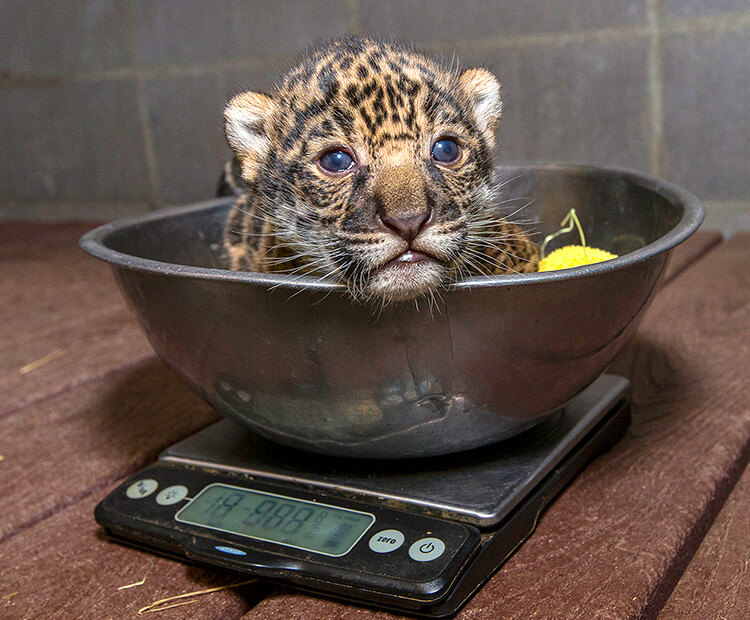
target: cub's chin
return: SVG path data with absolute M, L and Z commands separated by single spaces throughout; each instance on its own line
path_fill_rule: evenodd
M 363 297 L 371 299 L 382 299 L 386 301 L 404 301 L 414 299 L 439 287 L 448 275 L 448 269 L 436 260 L 407 252 L 407 253 L 372 272 L 362 292 Z

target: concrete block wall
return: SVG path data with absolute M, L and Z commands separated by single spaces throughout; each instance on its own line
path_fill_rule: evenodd
M 221 130 L 221 112 L 228 97 L 244 89 L 267 89 L 303 49 L 335 34 L 392 35 L 449 60 L 456 54 L 466 66 L 478 63 L 496 72 L 504 87 L 505 117 L 498 134 L 501 160 L 555 160 L 624 166 L 673 180 L 708 203 L 707 227 L 727 232 L 750 227 L 750 4 L 745 0 L 226 0 L 4 0 L 0 36 L 0 218 L 90 219 L 103 220 L 212 197 L 220 167 L 229 154 Z

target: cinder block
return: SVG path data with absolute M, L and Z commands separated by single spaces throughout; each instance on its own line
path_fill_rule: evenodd
M 665 7 L 667 14 L 677 17 L 694 17 L 717 16 L 727 12 L 731 12 L 750 11 L 750 3 L 746 0 L 666 0 Z
M 143 137 L 139 118 L 135 83 L 128 80 L 119 80 L 39 87 L 29 87 L 0 90 L 0 144 L 0 199 L 53 200 L 147 200 L 150 195 Z
M 129 3 L 124 0 L 67 0 L 63 2 L 51 2 L 47 0 L 5 0 L 2 4 L 2 18 L 0 22 L 0 55 L 3 71 L 27 79 L 34 76 L 63 75 L 93 72 L 118 68 L 132 63 L 132 47 L 129 40 L 132 24 Z
M 744 31 L 713 36 L 698 34 L 676 34 L 667 36 L 664 41 L 663 62 L 664 141 L 662 169 L 666 176 L 705 199 L 750 199 L 750 113 L 747 108 L 750 97 L 750 38 Z
M 646 41 L 639 39 L 626 42 L 600 42 L 572 43 L 555 46 L 537 46 L 487 52 L 484 64 L 498 76 L 503 87 L 504 115 L 499 132 L 500 160 L 553 160 L 622 166 L 647 171 L 649 141 L 647 115 L 648 107 Z
M 217 0 L 210 2 L 202 0 L 161 0 L 157 2 L 139 3 L 136 15 L 136 53 L 138 62 L 145 65 L 242 59 L 251 56 L 269 57 L 292 54 L 324 38 L 345 33 L 349 23 L 348 5 L 345 0 L 285 0 L 281 2 L 270 2 L 266 0 Z
M 645 0 L 552 0 L 463 0 L 459 2 L 452 0 L 360 0 L 360 14 L 363 33 L 392 37 L 409 42 L 426 42 L 480 39 L 534 33 L 560 32 L 592 29 L 644 22 L 646 17 Z
M 223 135 L 223 108 L 232 96 L 244 90 L 270 90 L 281 69 L 278 65 L 264 68 L 211 73 L 193 77 L 180 77 L 147 81 L 146 91 L 148 111 L 155 147 L 162 203 L 175 204 L 213 197 L 224 163 L 231 154 Z

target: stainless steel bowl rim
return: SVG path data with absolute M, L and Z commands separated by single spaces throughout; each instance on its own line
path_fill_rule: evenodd
M 541 163 L 527 164 L 514 162 L 502 166 L 506 168 L 523 167 L 527 170 L 554 170 L 575 172 L 581 174 L 611 175 L 656 193 L 684 206 L 684 212 L 679 222 L 667 234 L 637 250 L 605 262 L 557 271 L 537 273 L 471 277 L 449 285 L 451 290 L 491 287 L 509 287 L 524 284 L 550 282 L 592 276 L 627 267 L 677 246 L 697 230 L 704 219 L 704 208 L 699 199 L 685 190 L 669 182 L 624 168 L 558 163 Z M 203 202 L 191 207 L 177 207 L 123 219 L 100 226 L 85 234 L 79 242 L 81 248 L 93 256 L 114 265 L 143 272 L 186 278 L 236 282 L 267 287 L 321 291 L 346 291 L 346 285 L 324 281 L 315 277 L 251 272 L 240 272 L 223 269 L 190 266 L 153 260 L 113 250 L 105 245 L 106 238 L 114 231 L 180 214 L 227 205 L 227 197 Z

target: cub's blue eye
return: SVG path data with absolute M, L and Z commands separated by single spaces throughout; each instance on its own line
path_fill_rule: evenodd
M 447 138 L 442 138 L 433 145 L 431 156 L 435 161 L 443 163 L 452 163 L 458 160 L 460 155 L 460 148 L 454 139 Z
M 354 160 L 346 151 L 340 150 L 334 150 L 325 153 L 321 156 L 319 161 L 320 165 L 325 171 L 335 173 L 349 171 L 354 165 Z

